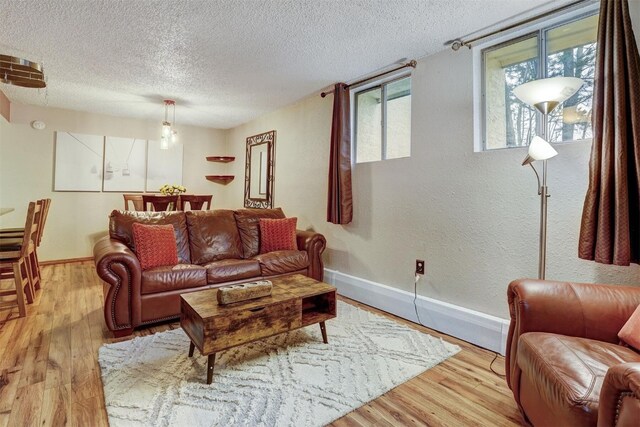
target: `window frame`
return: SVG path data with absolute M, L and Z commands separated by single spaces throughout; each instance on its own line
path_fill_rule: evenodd
M 389 158 L 386 157 L 387 147 L 387 85 L 406 78 L 410 78 L 410 85 L 411 89 L 409 95 L 413 95 L 412 84 L 413 82 L 411 70 L 403 70 L 399 72 L 391 74 L 383 78 L 374 80 L 350 89 L 351 121 L 352 159 L 352 165 L 370 163 L 407 158 L 411 157 L 411 151 L 408 156 Z M 357 156 L 358 136 L 357 128 L 358 108 L 357 95 L 376 89 L 380 87 L 381 95 L 381 127 L 381 158 L 377 160 L 364 161 L 358 162 Z M 411 107 L 410 118 L 412 118 L 413 110 Z
M 472 50 L 473 59 L 474 115 L 474 152 L 489 152 L 525 148 L 529 146 L 519 146 L 495 148 L 487 148 L 487 130 L 486 122 L 487 118 L 485 76 L 485 53 L 522 41 L 535 36 L 538 42 L 538 54 L 536 58 L 539 62 L 538 73 L 538 79 L 547 77 L 548 72 L 547 65 L 547 48 L 546 44 L 547 32 L 564 25 L 595 15 L 599 14 L 599 4 L 591 4 L 564 12 L 550 18 L 539 20 L 523 26 L 474 46 Z M 536 111 L 539 118 L 536 124 L 536 133 L 540 136 L 543 124 L 542 115 Z M 591 138 L 576 140 L 555 142 L 559 144 L 591 141 Z

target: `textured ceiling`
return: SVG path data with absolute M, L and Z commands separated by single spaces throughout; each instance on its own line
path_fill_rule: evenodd
M 543 0 L 233 0 L 198 1 L 176 0 L 152 1 L 78 0 L 0 0 L 0 54 L 9 54 L 44 63 L 48 86 L 46 90 L 27 89 L 0 84 L 0 89 L 14 102 L 49 106 L 121 116 L 160 120 L 163 114 L 162 98 L 177 100 L 176 123 L 219 128 L 230 128 L 296 101 L 337 81 L 349 81 L 390 65 L 403 58 L 419 58 L 444 49 L 443 42 L 476 31 L 537 7 L 548 8 L 558 4 Z

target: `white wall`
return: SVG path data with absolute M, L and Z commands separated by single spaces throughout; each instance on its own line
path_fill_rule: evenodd
M 0 117 L 0 207 L 15 207 L 15 211 L 0 217 L 0 227 L 23 226 L 28 201 L 49 197 L 52 203 L 39 256 L 42 261 L 92 256 L 94 241 L 107 234 L 109 213 L 114 209 L 123 209 L 122 193 L 53 192 L 53 181 L 54 132 L 58 130 L 91 134 L 150 139 L 156 139 L 159 132 L 159 121 L 146 121 L 59 109 L 22 105 L 13 103 L 11 107 L 11 123 Z M 178 125 L 179 135 L 184 146 L 183 183 L 189 192 L 214 195 L 213 205 L 217 202 L 219 187 L 205 179 L 204 175 L 213 173 L 212 163 L 206 162 L 205 155 L 216 155 L 224 145 L 225 132 L 220 130 Z M 42 131 L 33 130 L 29 124 L 36 119 L 46 122 L 47 128 Z
M 245 137 L 276 128 L 275 205 L 283 207 L 287 216 L 298 216 L 301 228 L 312 228 L 324 234 L 328 242 L 326 265 L 329 269 L 412 292 L 415 258 L 426 259 L 427 274 L 419 284 L 419 294 L 503 318 L 507 318 L 506 287 L 515 278 L 537 276 L 539 208 L 535 177 L 530 169 L 519 166 L 527 150 L 523 148 L 479 153 L 473 151 L 472 55 L 468 49 L 455 52 L 448 50 L 419 61 L 413 76 L 412 89 L 413 106 L 411 158 L 355 165 L 353 173 L 354 219 L 351 225 L 339 226 L 326 223 L 327 176 L 332 99 L 314 96 L 231 130 L 228 136 L 229 150 L 239 158 L 233 165 L 236 180 L 226 188 L 224 202 L 229 208 L 241 205 Z M 560 155 L 549 162 L 549 207 L 547 279 L 640 285 L 640 266 L 628 267 L 607 266 L 577 259 L 577 243 L 583 202 L 587 186 L 590 143 L 572 143 L 556 146 Z M 632 5 L 635 27 L 640 27 L 640 6 L 637 1 Z

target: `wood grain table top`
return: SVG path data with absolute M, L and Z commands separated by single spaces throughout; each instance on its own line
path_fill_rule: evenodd
M 275 304 L 283 301 L 322 294 L 337 290 L 334 286 L 316 280 L 300 274 L 280 277 L 269 279 L 273 285 L 272 295 L 255 299 L 224 305 L 217 304 L 217 288 L 181 294 L 181 298 L 203 319 L 220 316 L 228 316 L 236 312 L 250 310 L 259 307 Z

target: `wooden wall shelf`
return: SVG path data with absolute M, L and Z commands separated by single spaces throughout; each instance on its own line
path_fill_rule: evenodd
M 207 180 L 217 183 L 225 185 L 232 181 L 233 180 L 235 176 L 233 175 L 209 175 L 205 176 Z
M 208 156 L 207 155 L 206 160 L 212 162 L 219 162 L 226 163 L 231 162 L 235 160 L 235 157 L 231 156 Z
M 225 185 L 232 181 L 236 177 L 233 175 L 206 175 L 205 178 L 210 181 L 221 184 Z M 206 156 L 206 160 L 212 162 L 226 163 L 233 162 L 236 158 L 233 156 Z

